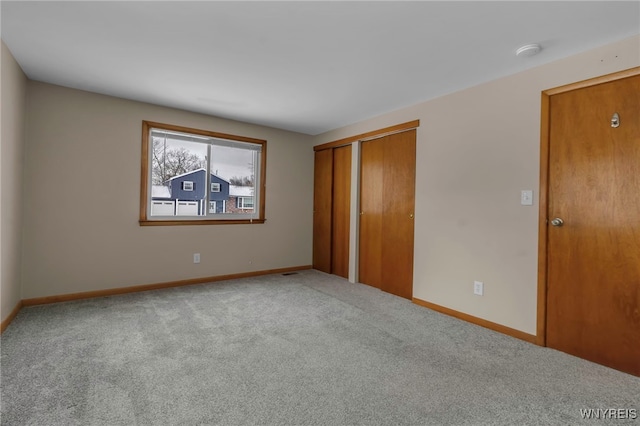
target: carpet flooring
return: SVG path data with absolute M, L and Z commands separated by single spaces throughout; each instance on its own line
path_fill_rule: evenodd
M 23 308 L 1 337 L 1 425 L 455 425 L 519 425 L 640 424 L 640 419 L 633 419 L 633 410 L 640 411 L 640 379 L 551 349 L 539 347 L 426 309 L 365 285 L 352 284 L 338 277 L 311 270 L 287 276 L 274 275 L 117 296 Z M 581 410 L 623 409 L 614 416 L 628 418 L 612 419 L 613 412 L 593 411 L 601 419 L 582 420 Z

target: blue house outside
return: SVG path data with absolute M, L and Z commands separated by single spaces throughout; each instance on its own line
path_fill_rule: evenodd
M 156 188 L 152 191 L 152 208 L 160 202 L 173 203 L 174 209 L 174 215 L 205 215 L 205 199 L 206 191 L 209 190 L 209 199 L 208 214 L 223 213 L 226 211 L 226 203 L 229 198 L 229 182 L 212 173 L 207 184 L 206 173 L 206 169 L 202 168 L 173 177 L 160 187 Z

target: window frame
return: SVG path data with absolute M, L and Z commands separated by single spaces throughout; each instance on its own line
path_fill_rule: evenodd
M 214 193 L 218 193 L 221 192 L 221 184 L 218 182 L 211 182 L 210 191 L 210 192 Z M 214 184 L 216 189 L 214 191 Z
M 182 191 L 189 192 L 194 192 L 195 190 L 195 186 L 193 181 L 181 181 Z M 188 185 L 188 189 L 187 187 Z
M 187 127 L 142 120 L 142 129 L 141 178 L 140 205 L 140 211 L 139 222 L 140 226 L 159 226 L 245 224 L 260 224 L 265 222 L 266 188 L 266 174 L 267 140 L 227 134 L 205 130 L 191 128 Z M 151 160 L 150 155 L 151 133 L 152 129 L 163 130 L 197 135 L 220 139 L 224 139 L 236 142 L 244 142 L 261 145 L 258 184 L 256 188 L 258 198 L 257 217 L 249 218 L 232 217 L 228 219 L 216 217 L 195 217 L 176 219 L 180 216 L 168 218 L 164 217 L 159 218 L 150 216 L 151 196 Z M 254 206 L 254 214 L 256 211 L 256 206 Z

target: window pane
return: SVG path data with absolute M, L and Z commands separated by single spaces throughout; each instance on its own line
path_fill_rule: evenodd
M 174 211 L 174 215 L 186 216 L 203 214 L 199 203 L 204 197 L 207 145 L 200 143 L 173 139 L 171 135 L 165 134 L 161 136 L 152 136 L 151 148 L 152 188 L 152 203 L 164 201 L 172 201 L 177 207 Z M 160 209 L 151 209 L 151 215 L 169 216 L 170 209 L 166 208 Z
M 254 217 L 254 213 L 253 206 L 246 208 L 243 203 L 242 197 L 254 197 L 256 192 L 258 171 L 257 165 L 260 153 L 253 149 L 246 149 L 238 148 L 237 144 L 234 146 L 222 146 L 214 145 L 211 149 L 211 170 L 214 175 L 228 183 L 229 187 L 229 192 L 225 199 L 229 201 L 225 212 L 220 211 L 219 215 L 230 214 L 240 214 L 249 217 Z

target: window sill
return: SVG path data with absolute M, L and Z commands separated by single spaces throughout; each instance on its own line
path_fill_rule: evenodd
M 194 225 L 219 225 L 242 224 L 261 224 L 266 222 L 266 219 L 228 219 L 230 220 L 223 219 L 211 220 L 139 220 L 140 226 L 171 226 Z

